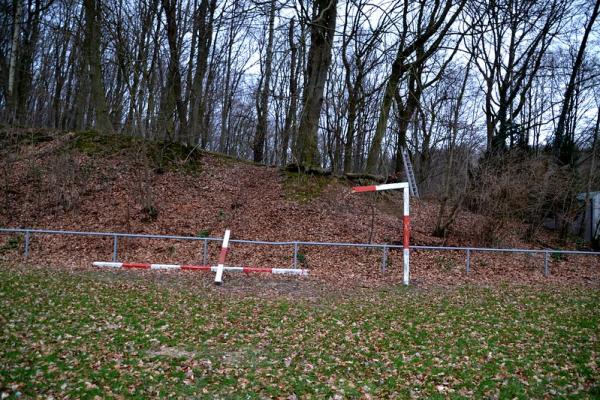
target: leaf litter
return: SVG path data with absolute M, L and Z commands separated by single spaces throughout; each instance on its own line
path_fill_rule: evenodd
M 391 193 L 380 195 L 350 193 L 350 183 L 338 178 L 329 179 L 325 185 L 319 180 L 320 192 L 300 202 L 289 194 L 288 178 L 276 168 L 249 164 L 209 154 L 202 155 L 197 173 L 190 174 L 175 170 L 148 173 L 148 182 L 140 186 L 140 166 L 123 152 L 99 158 L 80 153 L 71 154 L 72 160 L 86 177 L 77 188 L 77 204 L 68 209 L 61 208 L 53 196 L 56 191 L 46 177 L 53 172 L 50 168 L 63 153 L 66 138 L 24 147 L 7 179 L 10 193 L 9 207 L 0 208 L 0 225 L 9 227 L 159 234 L 219 238 L 226 228 L 231 229 L 234 239 L 276 241 L 367 242 L 370 237 L 373 243 L 402 243 L 402 195 Z M 562 282 L 596 285 L 600 282 L 599 257 L 571 256 L 550 259 L 550 278 L 543 276 L 544 255 L 471 253 L 471 273 L 466 273 L 464 252 L 413 251 L 411 255 L 411 278 L 416 285 L 453 286 L 459 284 L 494 284 L 510 281 L 525 283 Z M 350 287 L 369 287 L 402 283 L 402 251 L 393 249 L 388 252 L 386 273 L 381 272 L 383 252 L 379 249 L 341 248 L 300 246 L 297 266 L 309 269 L 315 279 Z M 90 269 L 92 261 L 106 261 L 112 258 L 112 238 L 33 235 L 30 249 L 30 262 Z M 431 235 L 439 205 L 435 201 L 411 199 L 412 243 L 424 245 L 481 246 L 476 227 L 487 223 L 483 217 L 467 212 L 460 212 L 446 240 Z M 203 241 L 190 242 L 170 240 L 119 239 L 119 260 L 137 262 L 203 264 Z M 293 246 L 272 246 L 233 244 L 227 261 L 232 265 L 287 268 L 293 266 Z M 508 225 L 498 246 L 507 247 L 534 248 L 533 244 L 522 241 L 527 225 L 512 220 Z M 23 239 L 16 245 L 9 245 L 10 237 L 4 235 L 0 259 L 13 260 L 23 253 Z M 549 248 L 564 246 L 551 232 L 542 231 L 536 245 Z M 143 200 L 150 196 L 158 215 L 149 221 Z M 209 242 L 208 262 L 215 262 L 218 256 L 220 242 Z M 376 207 L 371 225 L 373 203 Z

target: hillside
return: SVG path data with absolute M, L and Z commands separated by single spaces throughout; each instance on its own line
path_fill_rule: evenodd
M 34 131 L 3 137 L 3 197 L 0 209 L 0 226 L 71 230 L 102 231 L 221 237 L 227 227 L 235 239 L 275 241 L 303 241 L 392 243 L 401 241 L 401 194 L 351 194 L 349 188 L 354 184 L 346 179 L 284 172 L 276 168 L 238 161 L 222 155 L 202 152 L 178 145 L 170 145 L 122 136 L 104 136 L 89 132 L 61 134 Z M 506 279 L 517 276 L 521 280 L 542 279 L 543 256 L 475 254 L 472 259 L 472 273 L 467 277 L 464 272 L 464 254 L 420 252 L 413 255 L 413 277 L 416 282 L 449 282 L 469 280 Z M 388 273 L 381 275 L 381 251 L 311 247 L 300 249 L 300 263 L 311 270 L 316 277 L 348 282 L 397 281 L 401 279 L 401 252 L 391 251 Z M 411 199 L 413 244 L 482 246 L 479 229 L 487 223 L 483 217 L 462 211 L 445 241 L 431 235 L 438 207 L 436 201 Z M 105 238 L 35 237 L 32 246 L 32 260 L 80 265 L 111 258 L 112 242 Z M 201 261 L 201 244 L 156 240 L 121 240 L 119 248 L 120 260 L 146 262 L 190 263 Z M 291 264 L 292 248 L 233 245 L 230 260 L 233 265 L 286 266 Z M 562 257 L 552 260 L 552 279 L 573 279 L 598 282 L 597 257 Z M 515 220 L 495 245 L 499 247 L 555 247 L 559 243 L 550 232 L 544 232 L 538 244 L 525 243 L 521 238 L 526 227 Z M 2 257 L 9 259 L 16 254 L 18 244 L 4 235 Z M 215 261 L 218 247 L 215 243 L 211 248 L 211 259 Z

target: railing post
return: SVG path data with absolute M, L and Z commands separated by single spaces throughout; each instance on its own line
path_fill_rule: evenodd
M 27 231 L 25 233 L 25 239 L 24 254 L 24 258 L 27 259 L 29 254 L 30 237 L 30 233 L 31 232 Z
M 547 251 L 545 252 L 544 263 L 544 276 L 546 276 L 546 278 L 549 274 L 549 252 Z
M 296 242 L 294 242 L 294 248 L 293 261 L 293 265 L 294 269 L 297 269 L 297 265 L 298 251 L 298 243 Z
M 208 259 L 208 240 L 206 239 L 204 239 L 203 248 L 203 265 L 207 265 Z
M 118 237 L 119 236 L 115 235 L 113 237 L 114 242 L 113 245 L 113 262 L 117 262 L 118 250 Z
M 386 272 L 387 265 L 388 249 L 388 248 L 385 244 L 383 247 L 383 255 L 382 259 L 381 272 L 384 273 Z
M 471 255 L 471 249 L 467 249 L 466 252 L 466 272 L 467 274 L 470 273 L 471 259 L 470 261 Z

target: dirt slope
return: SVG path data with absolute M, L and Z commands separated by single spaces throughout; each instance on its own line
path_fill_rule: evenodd
M 401 195 L 350 194 L 350 183 L 344 180 L 284 173 L 277 168 L 255 165 L 212 154 L 193 152 L 185 148 L 163 148 L 137 140 L 72 133 L 64 135 L 43 135 L 21 143 L 18 152 L 2 156 L 5 174 L 0 226 L 221 237 L 225 228 L 231 229 L 233 238 L 272 241 L 302 241 L 391 243 L 401 241 Z M 508 279 L 517 275 L 520 280 L 542 279 L 542 257 L 474 255 L 471 275 L 464 274 L 464 254 L 421 252 L 413 256 L 413 276 L 417 282 L 449 282 L 471 280 Z M 397 281 L 401 276 L 401 252 L 390 253 L 388 273 L 380 273 L 381 251 L 308 247 L 300 249 L 301 265 L 312 270 L 314 276 L 344 282 L 362 282 Z M 411 199 L 413 244 L 479 245 L 478 230 L 485 222 L 483 218 L 466 212 L 461 213 L 446 242 L 431 236 L 437 210 L 436 202 Z M 106 260 L 110 258 L 113 243 L 106 239 L 63 237 L 35 237 L 32 248 L 33 259 L 85 265 L 94 260 Z M 124 261 L 186 263 L 201 261 L 201 243 L 149 240 L 122 240 L 119 246 L 120 259 Z M 231 264 L 261 266 L 287 266 L 292 264 L 292 247 L 276 247 L 237 245 L 231 251 Z M 598 278 L 598 258 L 571 257 L 552 261 L 553 276 L 595 282 Z M 520 239 L 525 227 L 515 221 L 496 245 L 510 247 L 533 247 Z M 14 257 L 18 246 L 5 237 L 3 257 Z M 541 242 L 551 246 L 556 240 L 547 232 Z M 217 243 L 210 246 L 212 260 L 216 259 Z

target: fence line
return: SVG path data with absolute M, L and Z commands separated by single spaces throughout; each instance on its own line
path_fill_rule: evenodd
M 113 238 L 113 249 L 112 262 L 118 262 L 118 238 L 166 239 L 170 240 L 203 241 L 203 262 L 207 265 L 208 257 L 208 243 L 212 241 L 220 242 L 223 238 L 148 234 L 137 234 L 117 232 L 98 232 L 63 230 L 55 230 L 20 228 L 0 228 L 0 233 L 13 234 L 23 234 L 25 239 L 24 254 L 25 259 L 29 256 L 29 248 L 32 235 L 67 235 L 101 237 Z M 562 254 L 592 256 L 600 256 L 600 252 L 569 250 L 541 249 L 497 248 L 457 246 L 434 246 L 412 245 L 410 250 L 435 251 L 454 251 L 465 252 L 466 273 L 471 271 L 471 257 L 473 252 L 540 254 L 544 254 L 544 275 L 549 276 L 549 255 L 554 254 Z M 299 246 L 338 247 L 378 248 L 383 250 L 381 270 L 385 273 L 387 266 L 388 253 L 390 249 L 403 249 L 402 245 L 362 243 L 294 241 L 278 242 L 231 239 L 230 243 L 278 246 L 293 246 L 293 268 L 297 268 L 298 260 Z

